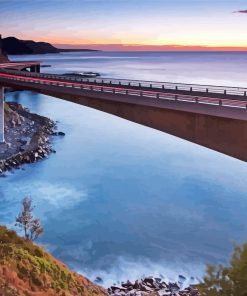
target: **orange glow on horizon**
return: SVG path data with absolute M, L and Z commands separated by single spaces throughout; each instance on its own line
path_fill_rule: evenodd
M 56 38 L 36 38 L 35 42 L 36 41 L 47 42 L 55 45 L 64 44 L 74 46 L 97 45 L 122 45 L 123 47 L 128 46 L 138 46 L 143 47 L 147 46 L 148 47 L 152 46 L 159 47 L 168 46 L 180 48 L 179 47 L 195 47 L 202 48 L 200 47 L 211 48 L 237 48 L 241 49 L 243 48 L 247 48 L 247 42 L 242 44 L 239 42 L 235 42 L 230 44 L 226 42 L 207 42 L 199 43 L 195 41 L 187 42 L 178 42 L 178 40 L 171 40 L 167 41 L 163 40 L 137 40 L 130 38 L 126 39 L 104 38 L 99 38 L 90 40 L 86 39 L 86 40 L 82 39 Z

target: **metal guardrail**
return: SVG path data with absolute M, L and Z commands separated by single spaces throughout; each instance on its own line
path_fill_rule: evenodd
M 220 86 L 208 85 L 190 84 L 180 83 L 162 82 L 148 81 L 134 80 L 107 78 L 103 79 L 99 78 L 81 78 L 65 76 L 65 75 L 52 74 L 28 72 L 2 69 L 1 68 L 0 72 L 9 74 L 13 73 L 19 75 L 27 77 L 37 77 L 41 78 L 59 80 L 79 82 L 94 83 L 92 84 L 107 85 L 141 88 L 159 89 L 163 91 L 184 91 L 192 93 L 199 92 L 207 94 L 213 94 L 232 95 L 244 97 L 247 100 L 247 88 L 236 87 Z
M 11 80 L 46 85 L 54 85 L 54 86 L 79 89 L 89 91 L 117 94 L 118 95 L 125 95 L 132 96 L 145 97 L 162 100 L 167 100 L 188 102 L 200 104 L 206 104 L 224 107 L 232 107 L 244 109 L 247 109 L 247 101 L 214 98 L 212 97 L 195 96 L 191 95 L 177 94 L 172 93 L 138 89 L 117 87 L 113 85 L 109 86 L 99 85 L 94 85 L 80 82 L 73 82 L 54 80 L 48 80 L 46 74 L 42 74 L 43 80 L 40 74 L 35 77 L 35 75 L 27 73 L 21 76 L 15 75 L 14 76 L 12 71 L 10 74 L 4 73 L 0 71 L 0 77 Z M 58 78 L 57 74 L 55 77 Z

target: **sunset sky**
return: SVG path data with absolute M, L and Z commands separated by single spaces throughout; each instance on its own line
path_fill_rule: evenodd
M 247 1 L 231 0 L 48 0 L 6 0 L 0 0 L 0 30 L 3 37 L 14 36 L 23 39 L 32 39 L 38 41 L 46 41 L 54 44 L 71 45 L 76 46 L 92 44 L 102 44 L 143 45 L 161 45 L 202 46 L 225 47 L 247 47 Z

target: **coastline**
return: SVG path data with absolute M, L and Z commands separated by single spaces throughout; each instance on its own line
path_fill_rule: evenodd
M 32 113 L 20 104 L 11 102 L 12 103 L 5 103 L 5 143 L 0 144 L 0 176 L 4 176 L 4 172 L 14 169 L 20 169 L 20 166 L 27 163 L 32 163 L 45 158 L 51 153 L 55 153 L 50 142 L 52 136 L 60 135 L 62 136 L 66 134 L 60 132 L 56 132 L 56 123 L 50 119 L 40 115 Z
M 198 291 L 197 285 L 190 285 L 183 288 L 183 284 L 186 279 L 183 275 L 179 275 L 179 282 L 166 282 L 160 277 L 158 278 L 151 276 L 136 280 L 136 281 L 132 282 L 128 280 L 128 281 L 124 283 L 122 281 L 121 285 L 114 285 L 107 289 L 109 296 L 143 296 L 147 295 L 154 296 L 200 296 L 199 289 Z M 100 281 L 96 281 L 95 284 L 100 284 Z
M 160 144 L 155 142 L 156 146 L 157 145 Z M 185 224 L 185 230 L 186 228 L 186 222 Z M 151 271 L 150 274 L 153 274 Z M 193 236 L 192 234 L 192 238 L 193 240 Z M 200 208 L 199 211 L 200 213 Z M 186 215 L 186 210 L 185 213 Z M 62 121 L 61 120 L 61 122 L 62 122 Z M 227 161 L 227 160 L 226 159 L 226 161 Z M 168 165 L 169 167 L 169 164 Z M 154 202 L 155 204 L 155 201 Z M 137 215 L 138 215 L 138 214 L 137 213 Z M 193 218 L 194 218 L 194 217 L 193 216 Z M 200 222 L 200 221 L 199 220 L 199 222 Z M 217 222 L 217 221 L 216 220 L 216 222 Z
M 88 296 L 178 296 L 201 296 L 197 285 L 191 285 L 184 287 L 186 278 L 180 274 L 178 282 L 165 282 L 162 277 L 145 277 L 139 280 L 123 282 L 118 285 L 115 284 L 107 289 L 102 286 L 102 280 L 99 276 L 94 281 L 90 281 L 85 275 L 76 272 L 72 270 L 63 262 L 59 260 L 50 253 L 43 247 L 31 241 L 17 235 L 15 231 L 9 229 L 5 226 L 0 225 L 0 295 L 23 296 L 25 295 L 36 296 L 50 295 L 71 296 L 83 295 Z M 19 258 L 18 263 L 15 257 Z

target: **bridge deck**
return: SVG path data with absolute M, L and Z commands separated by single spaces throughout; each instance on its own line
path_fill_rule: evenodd
M 24 89 L 33 91 L 62 99 L 106 112 L 165 132 L 245 161 L 247 161 L 247 103 L 244 93 L 239 93 L 230 98 L 227 94 L 221 93 L 219 98 L 216 94 L 212 94 L 200 92 L 200 96 L 197 92 L 184 93 L 178 90 L 175 93 L 170 90 L 159 88 L 147 88 L 144 86 L 123 85 L 122 82 L 115 84 L 111 83 L 89 81 L 80 79 L 72 80 L 67 77 L 57 75 L 41 74 L 8 70 L 0 70 L 0 85 L 12 87 L 16 89 Z
M 61 75 L 54 74 L 38 73 L 28 72 L 24 73 L 20 71 L 7 70 L 1 67 L 0 63 L 0 71 L 8 74 L 12 74 L 24 76 L 29 77 L 49 79 L 58 81 L 79 82 L 87 83 L 91 85 L 108 86 L 113 86 L 125 89 L 125 87 L 138 90 L 162 92 L 169 92 L 173 94 L 181 94 L 198 96 L 220 98 L 236 99 L 247 100 L 247 88 L 239 87 L 220 86 L 210 85 L 189 84 L 177 83 L 166 82 L 144 81 L 136 80 L 118 79 L 104 78 L 106 79 L 94 78 L 89 78 L 73 77 Z
M 209 114 L 217 116 L 247 120 L 247 103 L 244 96 L 237 96 L 239 99 L 234 99 L 211 97 L 204 96 L 186 95 L 179 93 L 172 93 L 168 90 L 137 88 L 128 86 L 108 84 L 106 85 L 101 85 L 76 80 L 71 80 L 66 77 L 57 75 L 38 74 L 18 72 L 18 76 L 11 71 L 10 73 L 0 73 L 0 81 L 6 85 L 28 88 L 39 91 L 50 90 L 60 93 L 66 92 L 72 95 L 76 95 L 108 99 L 116 101 L 127 101 L 134 104 L 148 105 L 152 106 L 168 108 L 204 114 Z
M 36 67 L 40 67 L 41 62 L 37 61 L 26 61 L 24 62 L 14 62 L 0 63 L 0 70 L 12 69 L 13 72 L 13 70 L 20 71 L 27 68 Z

